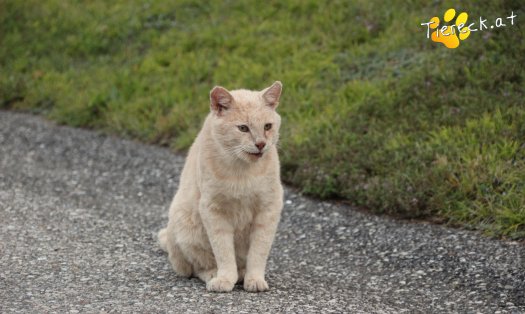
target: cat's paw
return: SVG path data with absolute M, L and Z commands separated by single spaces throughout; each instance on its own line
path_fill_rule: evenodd
M 233 282 L 225 278 L 221 277 L 216 277 L 208 281 L 206 286 L 208 291 L 219 292 L 228 292 L 232 291 L 235 282 Z
M 249 292 L 260 292 L 265 291 L 269 289 L 269 287 L 267 283 L 264 278 L 255 278 L 251 277 L 251 278 L 246 277 L 245 279 L 244 277 L 244 290 L 248 291 Z
M 215 269 L 209 269 L 211 270 L 200 271 L 196 273 L 197 277 L 201 279 L 202 281 L 206 283 L 210 281 L 213 278 L 217 276 L 217 270 Z

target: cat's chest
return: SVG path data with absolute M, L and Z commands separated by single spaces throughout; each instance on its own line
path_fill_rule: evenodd
M 262 177 L 254 177 L 238 179 L 214 180 L 209 186 L 210 193 L 217 195 L 224 199 L 226 201 L 230 201 L 236 203 L 241 203 L 243 204 L 252 202 L 267 193 L 268 182 L 267 182 L 266 178 L 261 176 Z
M 249 223 L 260 206 L 261 202 L 268 193 L 265 188 L 264 180 L 253 179 L 233 182 L 224 181 L 214 185 L 210 191 L 212 202 L 231 216 L 233 220 L 237 221 L 239 225 Z

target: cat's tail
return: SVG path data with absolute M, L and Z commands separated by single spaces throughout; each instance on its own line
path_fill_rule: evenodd
M 158 242 L 162 250 L 164 250 L 166 253 L 167 251 L 167 239 L 168 235 L 167 232 L 167 228 L 164 228 L 160 230 L 158 234 Z

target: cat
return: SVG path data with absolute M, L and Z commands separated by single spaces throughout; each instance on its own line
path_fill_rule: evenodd
M 277 148 L 281 119 L 277 111 L 283 85 L 277 81 L 263 91 L 252 91 L 243 89 L 230 91 L 220 86 L 214 87 L 210 93 L 210 111 L 197 137 L 189 150 L 181 176 L 180 183 L 169 210 L 169 221 L 167 227 L 159 231 L 158 238 L 161 248 L 168 253 L 168 259 L 177 274 L 188 277 L 196 276 L 206 283 L 207 290 L 217 292 L 230 292 L 237 282 L 242 282 L 245 291 L 256 292 L 268 290 L 265 274 L 267 260 L 280 218 L 283 205 L 283 190 L 280 178 L 280 166 Z

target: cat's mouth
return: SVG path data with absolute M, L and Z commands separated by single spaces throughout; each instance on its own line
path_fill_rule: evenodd
M 259 158 L 263 156 L 263 152 L 253 153 L 247 152 L 249 155 L 254 157 Z

